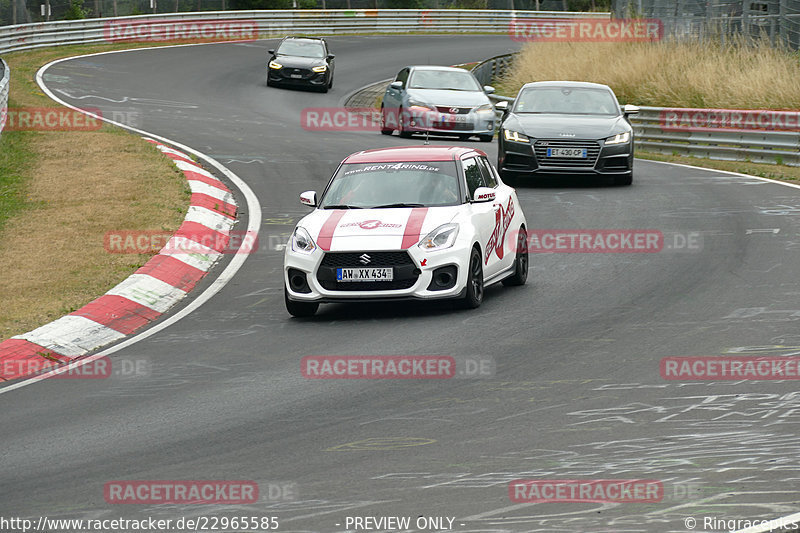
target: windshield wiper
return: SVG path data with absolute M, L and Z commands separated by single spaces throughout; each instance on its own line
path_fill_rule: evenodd
M 384 208 L 388 208 L 419 207 L 424 207 L 424 204 L 416 203 L 392 203 L 394 204 L 389 204 L 374 206 L 373 209 Z
M 363 209 L 361 208 L 363 207 L 344 204 L 339 204 L 341 205 L 331 205 L 325 206 L 321 209 Z

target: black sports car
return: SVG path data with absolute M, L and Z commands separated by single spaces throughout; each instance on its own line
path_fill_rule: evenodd
M 504 112 L 499 134 L 498 168 L 503 178 L 529 178 L 537 174 L 595 175 L 612 177 L 617 185 L 631 185 L 634 154 L 633 131 L 628 119 L 629 115 L 638 113 L 638 106 L 627 105 L 621 108 L 612 90 L 606 85 L 584 82 L 549 81 L 530 83 L 523 86 L 513 103 L 504 105 L 504 101 L 496 106 Z
M 277 49 L 268 50 L 270 58 L 267 67 L 267 86 L 290 85 L 312 87 L 326 93 L 333 85 L 334 67 L 334 55 L 329 53 L 326 40 L 315 38 L 286 37 L 280 43 Z

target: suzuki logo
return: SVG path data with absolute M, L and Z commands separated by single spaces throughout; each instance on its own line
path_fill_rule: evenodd
M 366 253 L 359 256 L 359 262 L 364 265 L 370 264 L 371 260 L 371 256 L 370 256 Z

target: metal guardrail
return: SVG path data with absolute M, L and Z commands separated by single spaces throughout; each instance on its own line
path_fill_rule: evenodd
M 0 59 L 0 69 L 3 69 L 0 73 L 0 135 L 6 124 L 8 110 L 8 100 L 10 81 L 10 69 L 4 60 Z
M 446 9 L 432 10 L 366 10 L 273 10 L 196 12 L 50 22 L 0 27 L 0 53 L 32 49 L 49 46 L 109 42 L 108 28 L 112 25 L 128 22 L 139 24 L 147 23 L 189 21 L 234 21 L 255 23 L 259 38 L 292 34 L 323 35 L 345 34 L 442 33 L 471 33 L 510 34 L 510 25 L 514 20 L 582 18 L 610 19 L 610 13 L 543 11 L 503 11 Z M 114 37 L 115 41 L 134 41 L 142 39 L 132 32 L 128 37 Z
M 664 123 L 663 112 L 670 108 L 648 107 L 640 107 L 640 114 L 630 119 L 634 129 L 637 148 L 653 152 L 700 157 L 719 160 L 746 161 L 765 163 L 778 163 L 791 166 L 800 166 L 800 131 L 766 131 L 750 129 L 715 129 L 711 128 L 683 129 L 669 128 Z M 676 112 L 681 109 L 671 109 Z

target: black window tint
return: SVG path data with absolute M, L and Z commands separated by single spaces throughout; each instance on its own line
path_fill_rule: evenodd
M 484 157 L 480 157 L 479 160 L 485 186 L 492 188 L 496 188 L 498 184 L 491 167 L 490 163 Z
M 474 197 L 475 190 L 479 187 L 485 186 L 482 172 L 480 167 L 476 158 L 469 158 L 462 161 L 465 176 L 470 199 Z
M 399 72 L 397 77 L 395 81 L 399 81 L 403 82 L 404 87 L 405 86 L 409 75 L 409 69 L 404 69 Z

